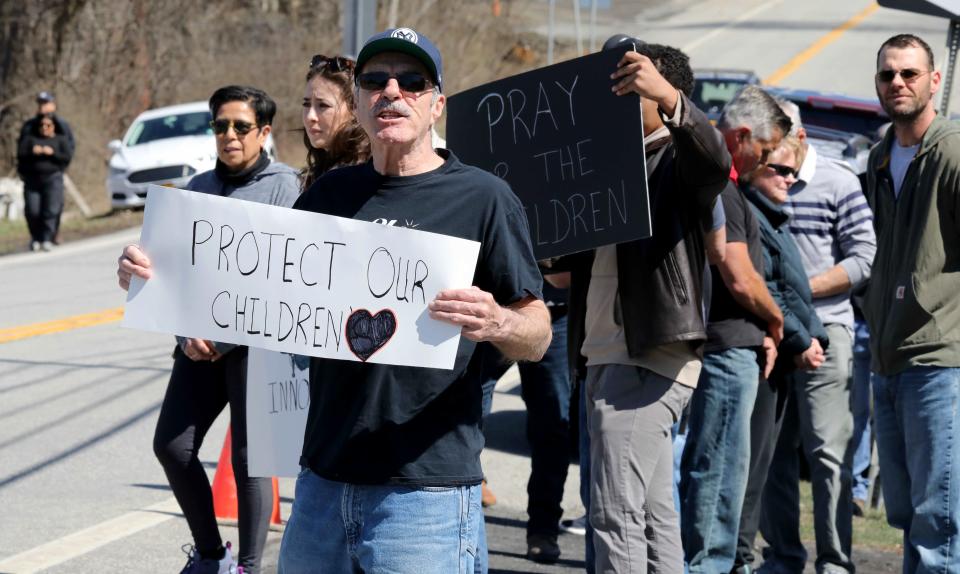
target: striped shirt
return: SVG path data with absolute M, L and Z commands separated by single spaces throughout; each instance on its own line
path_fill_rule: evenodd
M 807 146 L 807 153 L 795 184 L 791 188 L 784 209 L 790 216 L 789 229 L 799 249 L 804 267 L 809 277 L 817 276 L 839 264 L 846 272 L 855 290 L 868 280 L 876 246 L 871 212 L 857 177 L 846 165 L 818 154 L 813 146 Z M 841 324 L 853 329 L 853 314 L 849 292 L 813 299 L 814 306 L 823 324 Z

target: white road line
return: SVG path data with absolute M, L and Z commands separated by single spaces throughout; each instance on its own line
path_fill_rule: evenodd
M 740 15 L 740 16 L 702 36 L 696 40 L 682 47 L 682 51 L 689 54 L 693 50 L 716 37 L 727 30 L 742 22 L 746 21 L 778 4 L 782 3 L 784 0 L 769 0 Z
M 135 243 L 139 240 L 141 227 L 126 229 L 88 239 L 67 243 L 58 247 L 51 252 L 31 253 L 32 252 L 14 254 L 0 257 L 0 268 L 18 263 L 71 257 L 84 253 L 92 251 L 114 244 Z M 115 255 L 120 256 L 120 248 Z
M 25 574 L 47 569 L 90 552 L 108 544 L 182 515 L 175 498 L 171 497 L 159 503 L 117 517 L 34 548 L 0 561 L 0 572 L 8 572 L 12 574 Z

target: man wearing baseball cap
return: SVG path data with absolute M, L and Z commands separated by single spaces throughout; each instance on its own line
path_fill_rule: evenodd
M 286 574 L 313 572 L 409 572 L 426 573 L 473 572 L 481 525 L 480 486 L 482 476 L 479 455 L 482 448 L 480 358 L 473 353 L 478 342 L 489 341 L 509 360 L 539 360 L 551 340 L 550 314 L 541 300 L 542 278 L 535 262 L 523 206 L 504 181 L 482 170 L 462 164 L 449 150 L 433 148 L 430 134 L 445 105 L 441 54 L 429 39 L 410 28 L 397 28 L 372 36 L 358 54 L 355 72 L 356 116 L 371 142 L 372 162 L 329 171 L 299 198 L 294 208 L 415 229 L 478 241 L 481 245 L 472 286 L 441 291 L 429 305 L 430 318 L 463 327 L 453 370 L 407 367 L 311 358 L 311 399 L 294 505 L 280 551 L 279 572 Z
M 36 99 L 37 109 L 35 115 L 29 119 L 22 125 L 19 137 L 18 142 L 29 134 L 34 133 L 36 129 L 35 125 L 39 120 L 40 117 L 46 114 L 52 114 L 54 119 L 55 127 L 55 133 L 65 135 L 69 146 L 71 159 L 75 148 L 75 141 L 73 133 L 68 123 L 60 116 L 56 114 L 57 106 L 55 98 L 52 92 L 46 91 L 42 91 L 37 94 Z

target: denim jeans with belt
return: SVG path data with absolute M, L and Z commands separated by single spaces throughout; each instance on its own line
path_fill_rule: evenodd
M 278 572 L 282 574 L 352 574 L 356 572 L 389 572 L 419 574 L 473 574 L 480 522 L 480 486 L 422 487 L 359 485 L 331 481 L 321 478 L 309 470 L 303 470 L 297 480 L 294 504 L 281 544 Z
M 921 367 L 917 365 L 890 377 L 874 374 L 874 421 L 887 519 L 892 526 L 903 530 L 903 574 L 960 572 L 960 453 L 956 452 L 960 442 L 960 368 Z
M 737 544 L 741 511 L 747 483 L 750 454 L 750 422 L 759 382 L 759 366 L 755 348 L 730 348 L 705 354 L 699 383 L 691 401 L 686 444 L 681 465 L 681 490 L 682 512 L 681 525 L 685 555 L 691 573 L 708 572 L 729 572 L 733 566 Z

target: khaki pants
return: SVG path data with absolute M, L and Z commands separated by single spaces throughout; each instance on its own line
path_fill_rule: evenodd
M 671 429 L 679 418 L 692 393 L 692 389 L 643 368 L 621 365 L 588 366 L 586 386 L 586 412 L 590 436 L 591 484 L 590 522 L 593 528 L 596 553 L 596 572 L 679 574 L 683 572 L 683 554 L 678 520 L 673 497 L 673 459 Z

